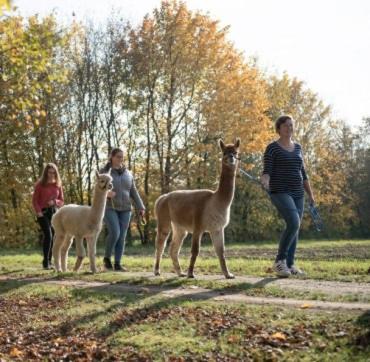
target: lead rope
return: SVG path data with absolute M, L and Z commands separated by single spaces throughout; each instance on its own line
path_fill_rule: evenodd
M 140 215 L 135 207 L 135 213 L 136 217 L 138 220 L 140 224 L 140 225 L 145 226 L 147 223 L 145 217 Z M 115 205 L 113 199 L 113 197 L 109 198 L 111 201 L 113 209 L 115 209 Z

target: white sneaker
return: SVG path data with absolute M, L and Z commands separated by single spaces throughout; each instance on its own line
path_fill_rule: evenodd
M 307 275 L 302 271 L 302 270 L 298 268 L 294 265 L 293 265 L 289 268 L 292 275 L 301 276 Z
M 286 260 L 280 260 L 276 262 L 275 262 L 273 266 L 273 270 L 276 272 L 277 276 L 282 277 L 287 277 L 291 276 L 291 272 L 289 268 L 287 267 Z

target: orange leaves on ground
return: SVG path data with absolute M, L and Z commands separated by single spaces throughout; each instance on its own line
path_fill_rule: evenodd
M 313 307 L 313 305 L 309 303 L 304 303 L 299 307 L 302 309 L 308 309 Z
M 10 357 L 17 358 L 21 357 L 23 356 L 23 352 L 16 347 L 13 347 L 10 351 L 9 353 Z
M 280 332 L 277 332 L 273 334 L 272 335 L 271 337 L 278 340 L 282 341 L 286 341 L 287 338 L 286 335 Z
M 227 340 L 229 344 L 230 343 L 238 343 L 240 341 L 241 337 L 237 335 L 230 335 Z

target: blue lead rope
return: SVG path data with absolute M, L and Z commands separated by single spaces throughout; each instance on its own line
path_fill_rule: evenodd
M 259 185 L 266 191 L 267 191 L 265 187 L 263 185 L 261 181 L 260 181 L 256 178 L 251 175 L 246 171 L 241 168 L 239 168 L 240 172 L 250 180 Z
M 310 203 L 308 206 L 308 210 L 312 219 L 314 225 L 317 231 L 320 232 L 324 229 L 324 225 L 318 210 L 316 206 L 315 205 Z M 265 188 L 261 181 L 260 181 L 256 178 L 243 169 L 239 168 L 240 171 L 242 175 L 243 175 L 250 180 L 255 183 L 262 187 L 265 192 L 270 195 L 269 191 Z
M 324 227 L 323 222 L 317 208 L 313 203 L 310 203 L 308 207 L 308 209 L 314 224 L 317 231 L 320 232 L 322 231 Z

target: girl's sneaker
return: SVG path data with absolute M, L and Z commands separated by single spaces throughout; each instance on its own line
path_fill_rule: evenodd
M 301 276 L 307 275 L 302 271 L 302 270 L 298 268 L 294 265 L 293 265 L 289 268 L 292 275 Z
M 288 277 L 292 274 L 289 268 L 287 266 L 285 258 L 284 260 L 280 260 L 274 263 L 273 268 L 273 269 L 276 273 L 277 276 L 282 277 Z
M 114 265 L 114 269 L 115 271 L 126 272 L 127 270 L 126 268 L 122 266 L 118 263 L 115 263 Z

